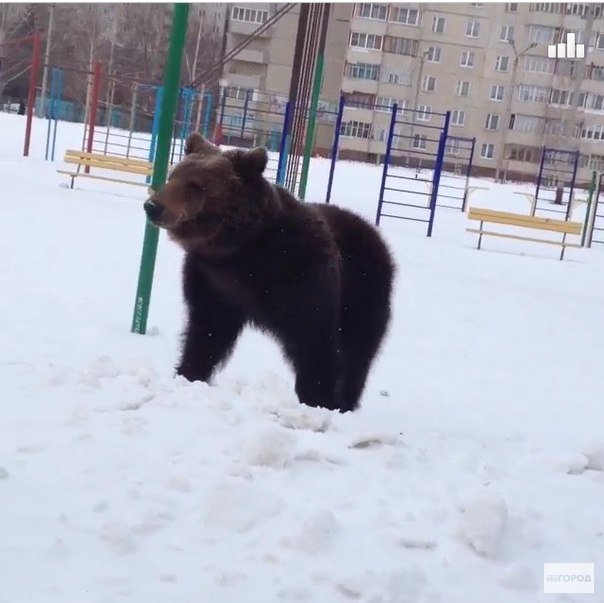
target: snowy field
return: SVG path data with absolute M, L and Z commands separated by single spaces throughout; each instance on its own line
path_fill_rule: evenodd
M 303 407 L 295 399 L 292 374 L 271 339 L 250 330 L 244 334 L 230 363 L 211 386 L 173 378 L 184 315 L 180 287 L 181 251 L 161 233 L 147 336 L 130 333 L 144 225 L 142 188 L 82 179 L 69 191 L 67 177 L 56 174 L 64 149 L 81 147 L 82 125 L 59 123 L 56 163 L 43 161 L 47 122 L 35 120 L 31 158 L 22 158 L 24 118 L 0 113 L 0 177 L 3 182 L 0 293 L 0 603 L 537 603 L 604 602 L 604 277 L 604 250 L 570 249 L 562 263 L 556 247 L 490 238 L 479 252 L 464 214 L 439 208 L 432 240 L 424 237 L 424 225 L 387 219 L 380 226 L 398 261 L 393 325 L 370 377 L 360 411 L 349 416 Z M 374 220 L 381 169 L 341 161 L 336 170 L 333 201 Z M 543 562 L 595 562 L 595 595 L 544 595 Z M 515 187 L 482 182 L 471 203 L 527 212 L 528 204 Z M 328 161 L 312 160 L 308 199 L 323 200 Z

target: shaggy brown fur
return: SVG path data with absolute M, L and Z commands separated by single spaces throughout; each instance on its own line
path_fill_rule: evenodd
M 299 202 L 284 189 L 268 182 L 262 175 L 268 161 L 265 149 L 222 152 L 195 133 L 186 141 L 186 158 L 174 168 L 166 185 L 145 203 L 145 211 L 155 224 L 166 229 L 170 237 L 185 249 L 184 294 L 188 309 L 188 321 L 178 373 L 190 380 L 208 380 L 217 367 L 228 358 L 244 325 L 250 323 L 272 334 L 280 343 L 296 374 L 296 391 L 301 403 L 346 411 L 357 408 L 371 364 L 385 334 L 390 317 L 390 302 L 394 267 L 389 251 L 375 229 L 355 214 L 333 206 Z

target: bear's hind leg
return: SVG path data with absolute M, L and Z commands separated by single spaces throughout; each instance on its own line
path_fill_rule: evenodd
M 313 407 L 320 407 L 332 410 L 340 410 L 340 404 L 337 386 L 338 382 L 338 352 L 335 342 L 335 337 L 330 337 L 325 330 L 314 330 L 299 337 L 297 345 L 286 347 L 286 353 L 291 360 L 296 374 L 295 391 L 301 403 Z

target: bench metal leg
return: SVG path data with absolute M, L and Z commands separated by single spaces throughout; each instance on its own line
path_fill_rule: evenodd
M 566 238 L 566 233 L 564 233 L 562 241 L 562 247 L 560 257 L 560 261 L 562 261 L 564 257 L 565 249 L 565 245 L 564 245 Z
M 481 244 L 483 233 L 482 235 L 483 225 L 483 221 L 481 221 L 480 224 L 480 231 L 477 248 L 478 250 L 481 249 Z
M 76 179 L 72 176 L 71 178 L 70 189 L 73 189 L 74 183 L 74 179 Z

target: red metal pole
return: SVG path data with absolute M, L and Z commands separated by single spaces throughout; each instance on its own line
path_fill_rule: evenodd
M 94 132 L 97 115 L 100 94 L 101 72 L 101 61 L 96 61 L 93 68 L 93 76 L 90 100 L 89 123 L 88 131 L 87 152 L 91 154 L 93 147 L 93 142 Z M 85 173 L 89 173 L 90 169 L 90 166 L 85 166 Z
M 36 93 L 36 84 L 38 77 L 41 59 L 41 36 L 39 31 L 35 31 L 33 38 L 32 60 L 30 70 L 30 77 L 28 94 L 27 109 L 26 126 L 23 155 L 27 157 L 29 153 L 32 125 Z

